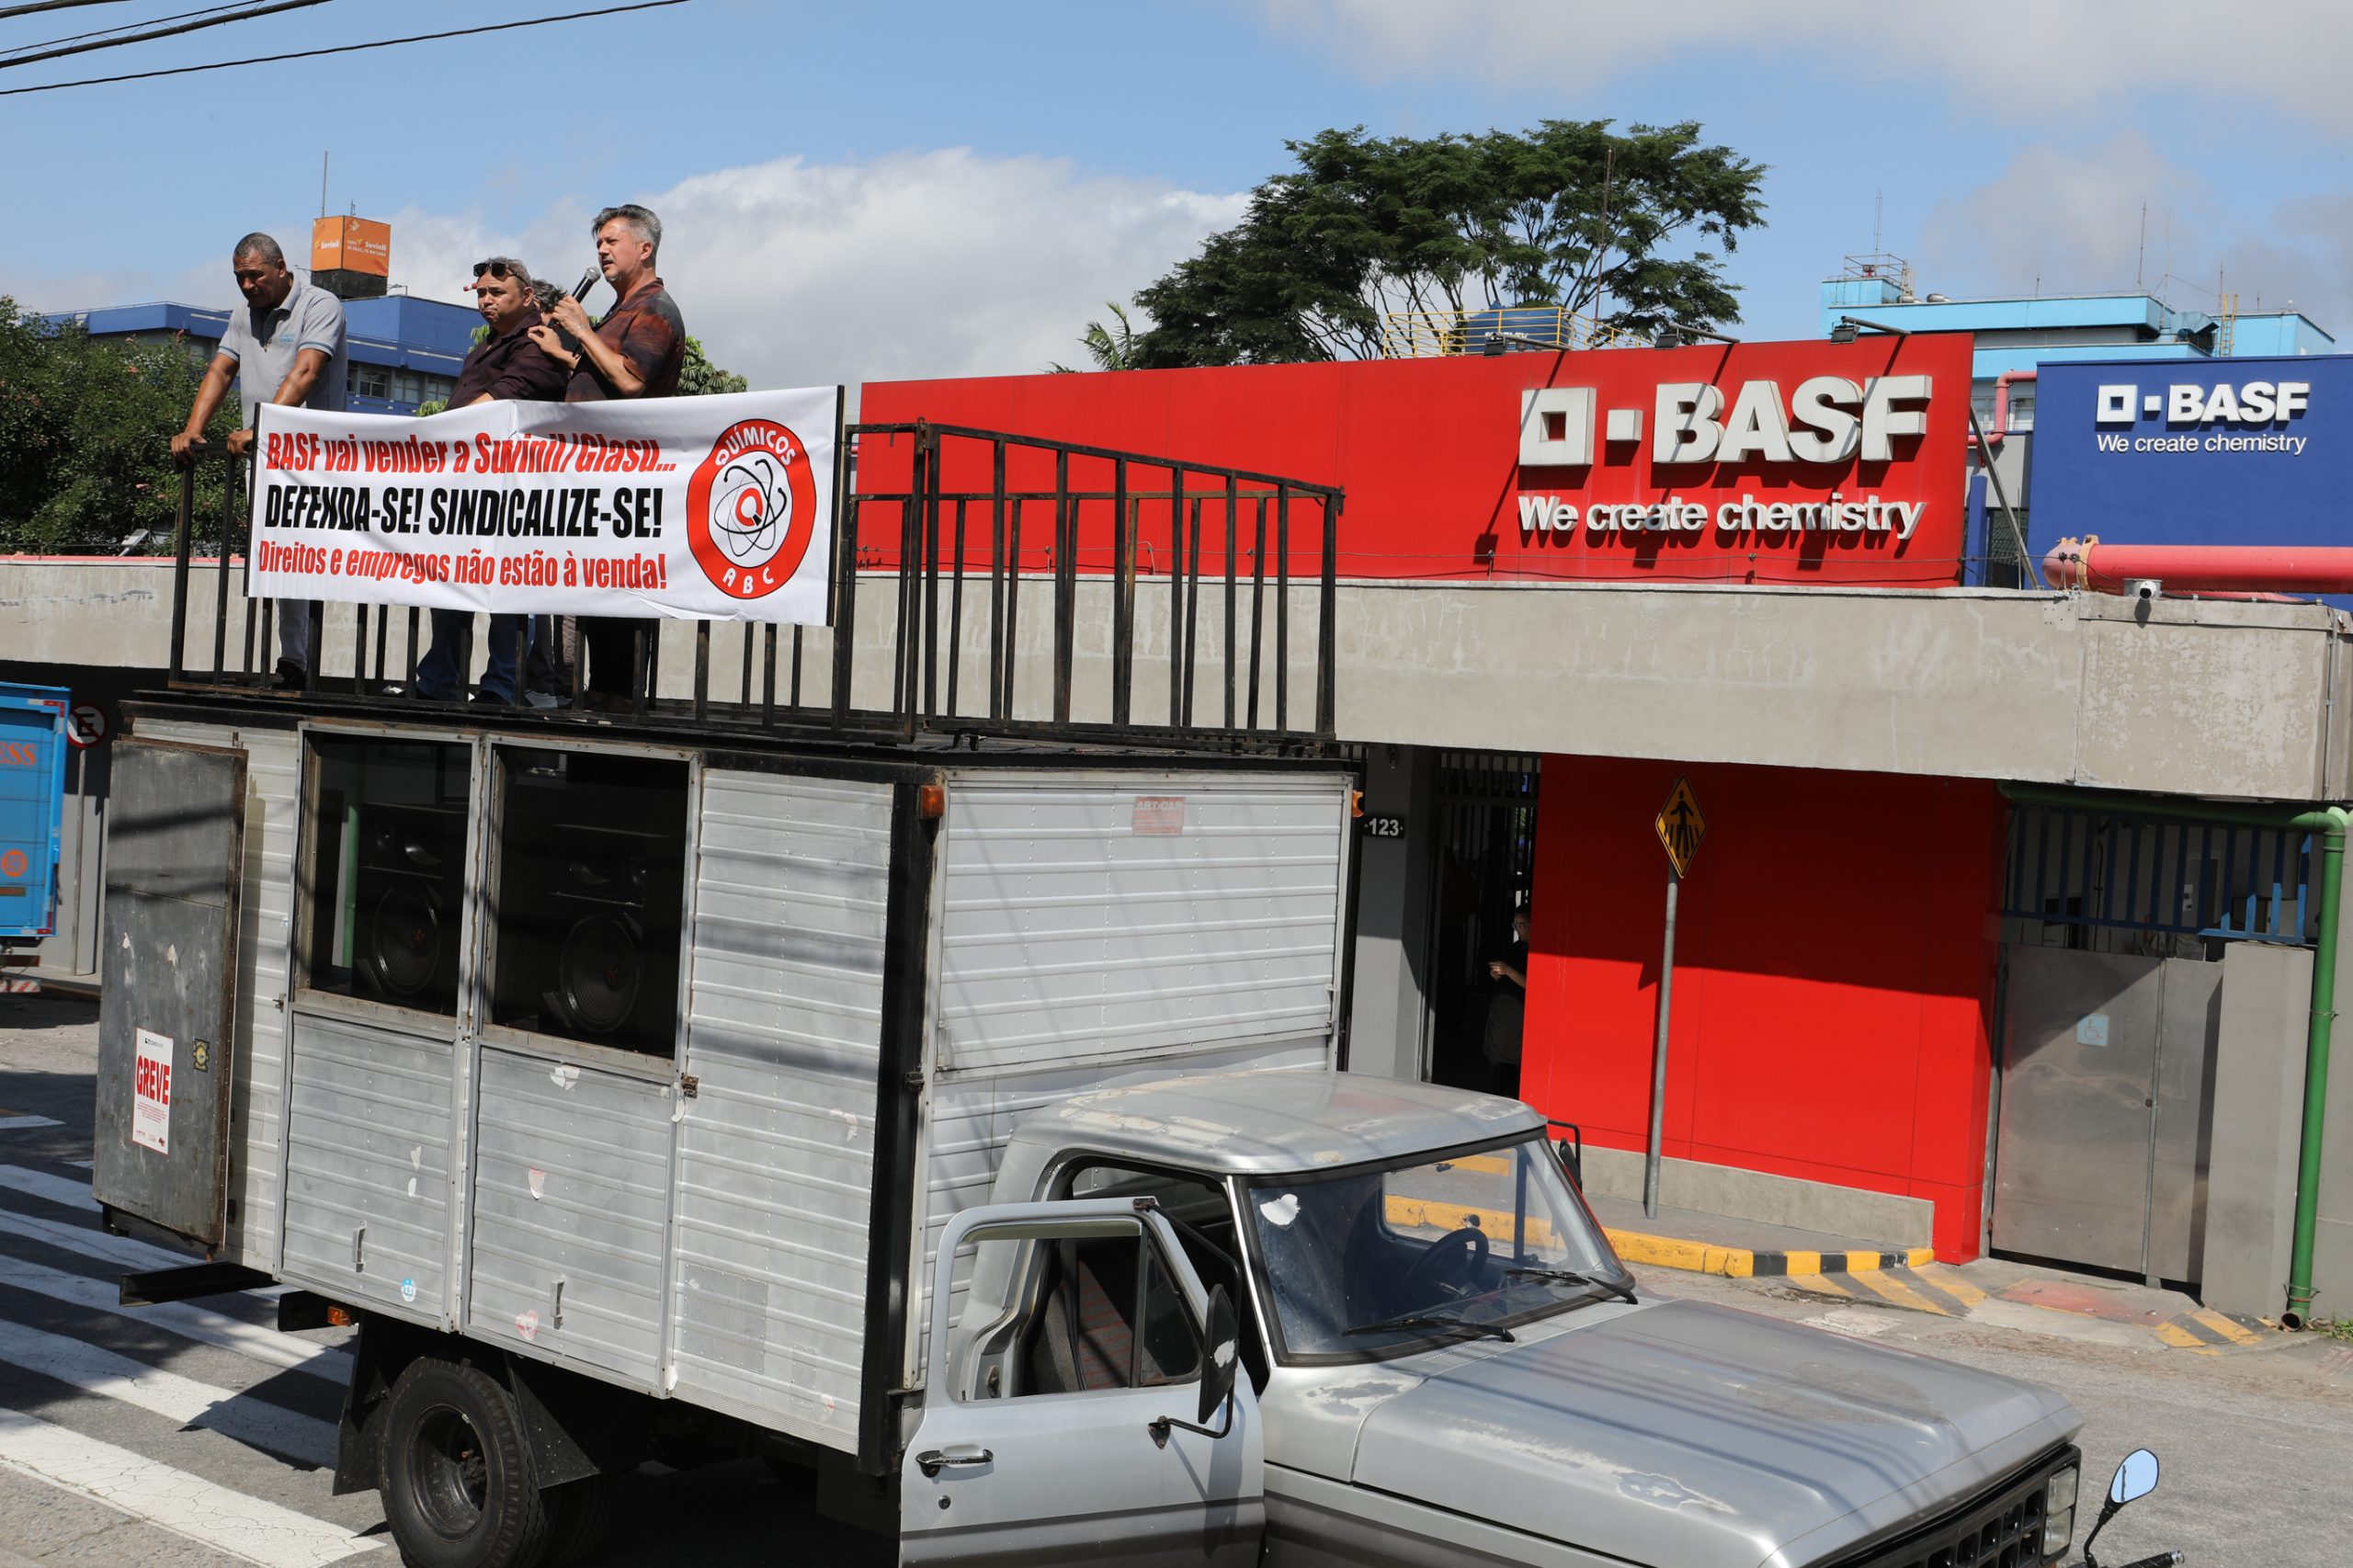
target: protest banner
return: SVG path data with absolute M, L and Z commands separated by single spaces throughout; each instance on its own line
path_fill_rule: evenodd
M 248 591 L 255 598 L 313 599 L 490 612 L 724 619 L 825 624 L 835 534 L 835 473 L 843 392 L 835 387 L 656 400 L 570 403 L 498 401 L 420 418 L 267 406 L 258 415 Z

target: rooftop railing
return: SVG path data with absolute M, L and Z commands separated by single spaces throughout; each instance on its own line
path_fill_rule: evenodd
M 1310 749 L 1334 740 L 1337 533 L 1345 498 L 1339 488 L 1241 469 L 983 429 L 915 422 L 847 426 L 826 626 L 698 620 L 636 623 L 630 719 L 653 725 L 893 740 L 1022 738 L 1245 749 Z M 196 516 L 197 471 L 184 473 L 176 533 L 169 682 L 174 690 L 260 693 L 271 688 L 275 607 L 245 594 L 251 508 L 247 463 L 208 451 L 198 461 L 226 465 L 217 520 Z M 309 670 L 290 699 L 446 712 L 416 695 L 418 665 L 430 644 L 428 617 L 412 607 L 311 603 Z M 571 659 L 571 688 L 551 710 L 525 699 L 521 637 L 514 714 L 553 724 L 613 720 L 587 704 L 582 658 Z M 193 562 L 198 540 L 218 540 L 217 563 Z

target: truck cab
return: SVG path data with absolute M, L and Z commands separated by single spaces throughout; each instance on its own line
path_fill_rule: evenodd
M 1331 1072 L 1248 1071 L 1105 1088 L 1036 1111 L 1011 1136 L 990 1201 L 951 1221 L 936 1260 L 924 1392 L 899 1481 L 904 1562 L 1639 1563 L 1675 1568 L 1909 1568 L 1915 1564 L 2038 1565 L 2055 1561 L 2071 1540 L 2080 1417 L 2060 1396 L 2022 1382 L 1730 1309 L 1638 1293 L 1529 1108 L 1495 1096 Z

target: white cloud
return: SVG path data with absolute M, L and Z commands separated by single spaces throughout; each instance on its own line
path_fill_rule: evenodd
M 2027 148 L 1988 182 L 1933 207 L 1914 249 L 1921 287 L 1967 297 L 2115 291 L 2141 285 L 2185 309 L 2212 311 L 2221 290 L 2236 292 L 2241 313 L 2296 307 L 2334 335 L 2353 341 L 2353 199 L 2339 195 L 2299 199 L 2252 219 L 2230 212 L 2222 194 L 2170 162 L 2145 137 L 2129 131 L 2086 148 L 2042 143 Z
M 949 149 L 825 164 L 790 158 L 693 176 L 663 191 L 625 193 L 659 212 L 666 231 L 660 267 L 688 325 L 714 361 L 765 387 L 1040 371 L 1053 362 L 1086 364 L 1076 338 L 1109 301 L 1122 301 L 1241 216 L 1247 193 L 1202 193 L 1141 179 L 1085 175 L 1068 159 L 985 156 Z M 568 289 L 595 256 L 587 228 L 597 205 L 566 200 L 516 229 L 469 212 L 405 208 L 392 215 L 392 282 L 420 296 L 467 302 L 472 263 L 490 254 L 511 254 Z M 0 294 L 13 293 L 27 309 L 64 310 L 165 299 L 221 308 L 234 301 L 224 231 L 220 259 L 187 267 L 44 273 L 0 262 Z M 309 221 L 292 220 L 272 229 L 299 267 L 307 258 Z M 601 288 L 589 300 L 594 310 L 610 299 Z
M 768 386 L 1037 371 L 1053 361 L 1084 362 L 1075 339 L 1108 300 L 1125 300 L 1240 215 L 1245 196 L 1196 193 L 1144 180 L 1084 176 L 1067 159 L 991 158 L 952 149 L 824 165 L 791 158 L 695 176 L 662 192 L 632 194 L 661 215 L 665 230 L 660 267 L 691 332 L 716 362 Z M 506 250 L 567 288 L 594 256 L 586 228 L 594 209 L 567 205 L 547 211 L 521 233 L 501 233 L 462 216 L 406 210 L 393 219 L 394 278 L 417 292 L 452 298 L 475 258 Z
M 1258 0 L 1273 25 L 1378 76 L 1450 76 L 1586 90 L 1621 74 L 1714 53 L 1733 53 L 1777 71 L 1795 64 L 1861 78 L 1892 70 L 1941 84 L 1960 101 L 2043 119 L 2078 115 L 2122 94 L 2188 92 L 2262 98 L 2288 113 L 2340 131 L 2353 129 L 2353 97 L 2342 90 L 2347 18 L 2342 0 L 2245 0 L 2223 8 L 2202 0 L 2042 0 L 2020 6 L 1980 0 L 1807 0 L 1792 6 L 1749 0 L 1686 0 L 1666 9 L 1597 0 Z

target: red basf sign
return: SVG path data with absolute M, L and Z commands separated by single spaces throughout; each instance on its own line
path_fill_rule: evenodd
M 1965 532 L 1964 457 L 1971 382 L 1971 339 L 1939 336 L 1462 357 L 1440 358 L 868 383 L 859 414 L 868 422 L 927 420 L 1178 458 L 1345 488 L 1337 565 L 1341 576 L 1400 578 L 1501 577 L 1943 585 L 1959 581 Z M 859 451 L 859 493 L 904 489 L 913 443 L 869 438 Z M 1033 489 L 1051 480 L 1044 460 L 1014 453 L 1008 484 Z M 1110 555 L 1082 530 L 1080 569 L 1103 570 Z M 1221 571 L 1222 517 L 1206 529 L 1204 568 Z M 1293 571 L 1315 569 L 1320 540 L 1295 540 Z M 863 530 L 889 564 L 898 535 L 893 526 Z M 947 472 L 949 492 L 985 489 L 986 473 Z

